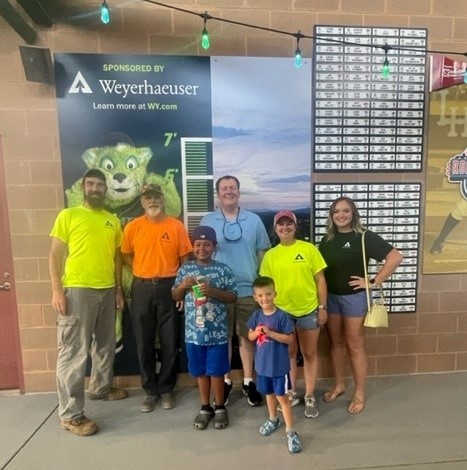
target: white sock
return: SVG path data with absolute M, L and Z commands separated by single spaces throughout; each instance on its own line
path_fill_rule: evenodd
M 253 378 L 244 378 L 243 380 L 243 384 L 245 385 L 249 385 L 249 383 L 253 381 Z
M 229 378 L 224 378 L 224 382 L 228 384 L 228 385 L 232 385 L 232 380 Z

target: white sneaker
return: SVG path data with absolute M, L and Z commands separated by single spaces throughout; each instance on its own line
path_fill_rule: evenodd
M 297 392 L 291 391 L 290 390 L 287 394 L 291 407 L 293 407 L 299 404 L 300 402 Z M 279 405 L 277 409 L 278 411 L 282 412 L 280 405 Z
M 306 417 L 311 418 L 316 418 L 319 416 L 319 412 L 316 405 L 316 400 L 314 396 L 305 396 L 304 400 L 305 402 L 305 411 L 304 413 Z

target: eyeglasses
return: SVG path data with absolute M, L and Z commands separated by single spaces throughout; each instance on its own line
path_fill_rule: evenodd
M 240 224 L 238 219 L 239 213 L 240 208 L 238 208 L 235 221 L 236 222 L 228 223 L 226 218 L 222 210 L 221 211 L 224 218 L 223 228 L 222 231 L 224 239 L 229 242 L 235 242 L 241 239 L 243 234 L 243 230 Z

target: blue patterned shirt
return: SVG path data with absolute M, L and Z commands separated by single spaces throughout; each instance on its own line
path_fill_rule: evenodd
M 207 298 L 205 302 L 201 305 L 195 305 L 195 300 L 192 290 L 187 290 L 184 299 L 185 321 L 185 342 L 200 345 L 209 345 L 224 344 L 228 342 L 228 331 L 227 308 L 225 304 L 213 298 Z M 232 270 L 226 264 L 213 260 L 208 266 L 196 264 L 196 261 L 189 261 L 183 264 L 178 271 L 174 285 L 174 289 L 187 277 L 194 277 L 208 279 L 211 286 L 237 294 L 237 290 Z

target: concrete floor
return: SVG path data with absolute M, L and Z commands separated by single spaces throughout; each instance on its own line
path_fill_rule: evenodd
M 367 405 L 364 412 L 356 416 L 349 415 L 345 409 L 351 397 L 352 387 L 333 404 L 325 404 L 321 399 L 330 382 L 319 382 L 317 393 L 320 415 L 317 419 L 306 419 L 303 414 L 303 404 L 294 408 L 297 430 L 302 438 L 303 452 L 290 456 L 286 447 L 284 427 L 268 437 L 258 435 L 258 428 L 267 416 L 266 407 L 250 408 L 238 388 L 234 389 L 229 406 L 230 428 L 216 431 L 212 426 L 203 431 L 194 430 L 191 423 L 198 409 L 197 389 L 191 388 L 177 390 L 177 408 L 167 411 L 158 408 L 152 413 L 143 414 L 139 410 L 142 394 L 141 390 L 131 390 L 128 399 L 118 402 L 104 402 L 86 401 L 86 414 L 98 422 L 100 433 L 82 439 L 60 428 L 56 410 L 56 394 L 0 394 L 0 469 L 15 470 L 71 470 L 170 469 L 211 470 L 290 469 L 359 469 L 450 470 L 467 469 L 467 372 L 456 373 L 369 378 Z

